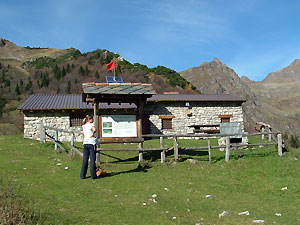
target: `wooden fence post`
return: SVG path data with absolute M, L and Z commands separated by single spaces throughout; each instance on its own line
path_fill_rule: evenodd
M 58 147 L 57 142 L 58 144 L 58 130 L 56 130 L 55 135 L 55 149 L 54 147 L 55 153 L 57 151 Z
M 43 143 L 45 138 L 45 131 L 43 123 L 43 120 L 41 120 L 40 127 L 40 143 Z
M 278 140 L 278 155 L 281 156 L 282 156 L 282 134 L 279 133 L 277 136 Z
M 174 160 L 177 161 L 179 157 L 178 156 L 178 140 L 176 136 L 173 137 L 174 149 Z
M 96 144 L 96 165 L 100 166 L 100 148 L 98 151 L 98 147 Z
M 161 163 L 164 163 L 165 161 L 165 150 L 162 150 L 161 153 Z M 161 135 L 160 140 L 160 148 L 163 149 L 164 147 L 163 141 L 163 137 Z
M 211 150 L 210 139 L 208 139 L 208 147 L 209 159 L 210 164 L 211 162 Z
M 268 141 L 271 142 L 272 141 L 272 137 L 271 130 L 272 129 L 268 128 L 268 133 L 269 131 L 268 137 Z
M 139 154 L 139 160 L 137 161 L 141 162 L 143 159 L 143 152 L 141 151 L 143 148 L 143 144 L 141 141 L 138 145 L 139 151 L 140 149 Z
M 262 127 L 261 131 L 262 135 L 261 138 L 263 141 L 264 138 L 265 133 L 264 135 L 265 132 L 265 128 L 263 127 Z
M 72 132 L 71 144 L 71 148 L 70 155 L 71 157 L 74 156 L 74 150 L 73 150 L 75 138 L 75 134 L 73 133 Z
M 225 161 L 228 162 L 229 161 L 230 151 L 230 136 L 226 136 L 226 150 Z

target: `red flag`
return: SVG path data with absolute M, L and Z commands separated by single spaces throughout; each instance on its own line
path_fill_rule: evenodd
M 115 61 L 113 60 L 108 64 L 107 65 L 107 69 L 108 71 L 114 69 L 115 67 Z

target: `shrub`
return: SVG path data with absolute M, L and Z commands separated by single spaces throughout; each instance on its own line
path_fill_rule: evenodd
M 0 95 L 0 117 L 2 115 L 3 111 L 4 108 L 7 102 L 7 101 L 4 97 L 3 99 Z

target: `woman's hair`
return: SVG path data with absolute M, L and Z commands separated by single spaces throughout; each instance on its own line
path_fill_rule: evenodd
M 93 116 L 91 115 L 86 115 L 86 116 L 83 120 L 83 125 L 87 123 L 90 119 L 93 119 Z

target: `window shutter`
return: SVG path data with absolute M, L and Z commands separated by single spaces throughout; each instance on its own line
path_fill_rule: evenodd
M 172 129 L 172 119 L 168 119 L 164 118 L 166 119 L 162 119 L 162 129 Z
M 82 126 L 83 124 L 83 120 L 85 117 L 85 115 L 83 114 L 71 114 L 70 117 L 70 127 L 75 127 Z

